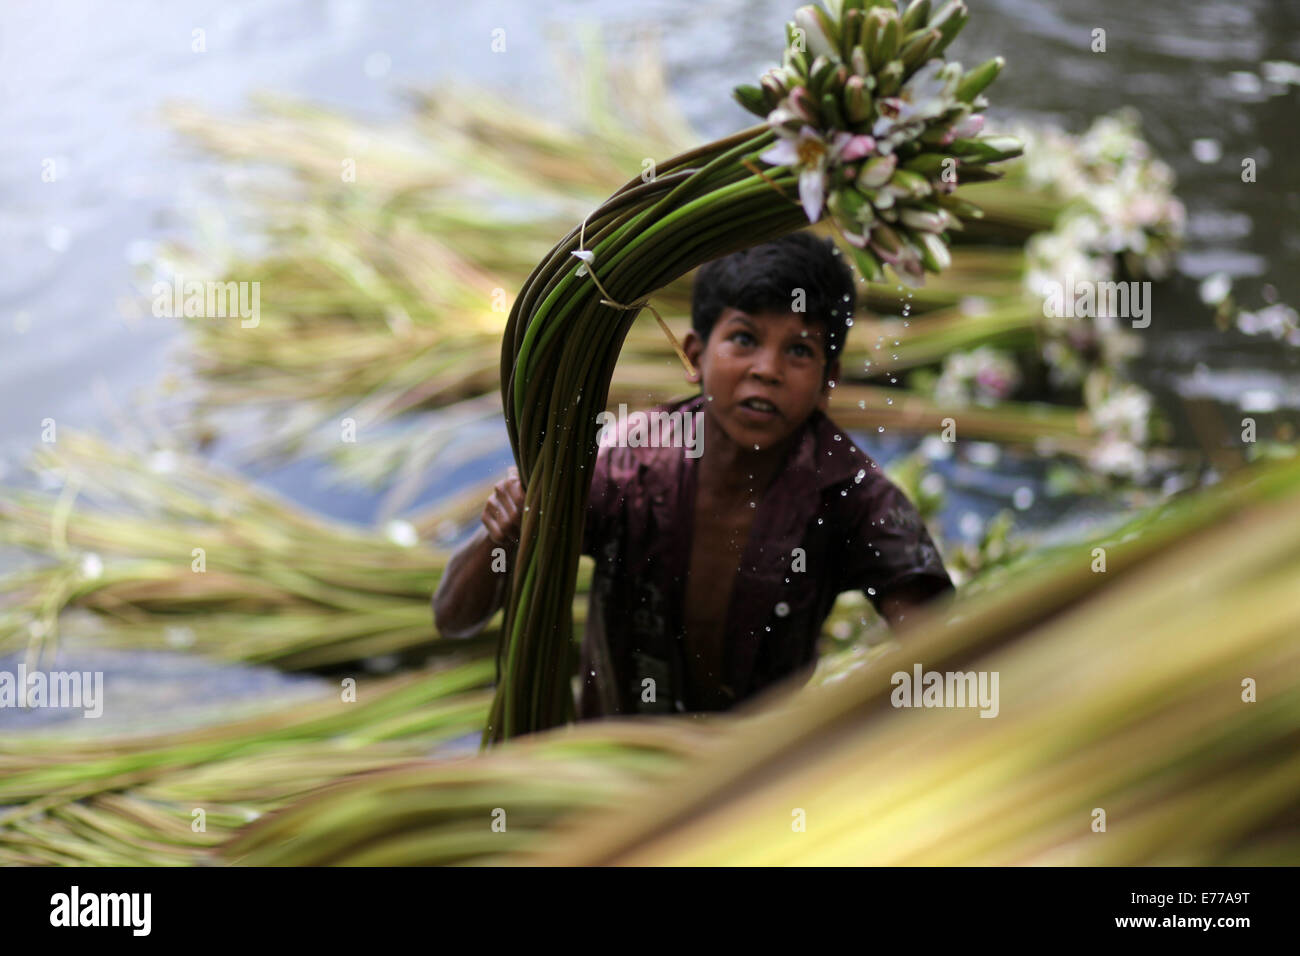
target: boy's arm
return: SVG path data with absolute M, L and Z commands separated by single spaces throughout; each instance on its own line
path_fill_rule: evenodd
M 954 592 L 952 582 L 918 512 L 900 489 L 878 472 L 873 482 L 861 490 L 856 518 L 841 563 L 843 574 L 841 590 L 863 589 L 893 630 L 906 625 L 919 616 L 916 612 L 938 596 Z
M 880 611 L 887 621 L 891 629 L 896 629 L 906 623 L 908 619 L 916 617 L 911 612 L 924 606 L 938 594 L 948 590 L 923 579 L 910 579 L 901 583 L 882 596 L 880 603 Z
M 450 558 L 432 601 L 435 624 L 441 635 L 453 638 L 471 637 L 480 632 L 502 603 L 506 573 L 493 569 L 496 549 L 505 549 L 505 567 L 510 567 L 517 551 L 524 492 L 513 467 L 509 475 L 497 484 L 483 511 L 483 527 Z

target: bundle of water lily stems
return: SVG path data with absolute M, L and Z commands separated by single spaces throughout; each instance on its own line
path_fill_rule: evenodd
M 1300 863 L 1300 594 L 1300 457 L 1245 468 L 1214 488 L 1181 496 L 1100 537 L 1036 553 L 964 592 L 958 601 L 857 664 L 795 694 L 701 724 L 605 721 L 531 735 L 490 752 L 443 764 L 410 764 L 347 781 L 249 825 L 221 853 L 227 861 L 274 865 L 494 862 L 586 864 L 941 865 L 1239 865 Z M 981 707 L 894 707 L 898 672 L 911 676 L 918 664 L 926 671 L 997 674 L 996 717 L 981 718 Z M 662 771 L 657 782 L 635 781 L 647 762 Z
M 981 93 L 1003 66 L 999 57 L 967 72 L 939 57 L 969 17 L 964 3 L 953 0 L 931 16 L 929 0 L 916 0 L 901 17 L 890 0 L 846 0 L 801 8 L 788 28 L 784 65 L 765 74 L 762 87 L 739 87 L 737 98 L 767 122 L 657 164 L 655 178 L 631 180 L 577 226 L 534 269 L 512 307 L 502 347 L 502 394 L 510 440 L 526 490 L 526 503 L 499 659 L 501 679 L 483 745 L 565 723 L 575 709 L 569 682 L 574 663 L 571 607 L 590 475 L 596 452 L 596 415 L 606 407 L 610 381 L 626 332 L 648 295 L 706 261 L 789 232 L 829 211 L 866 279 L 880 278 L 885 264 L 911 286 L 950 263 L 945 234 L 976 210 L 953 194 L 959 182 L 996 178 L 987 165 L 1019 153 L 1016 141 L 976 139 L 986 101 Z

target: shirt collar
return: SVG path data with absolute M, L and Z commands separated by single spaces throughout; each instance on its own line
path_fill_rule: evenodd
M 805 487 L 815 487 L 820 491 L 853 477 L 862 469 L 875 466 L 870 458 L 855 445 L 854 441 L 820 410 L 814 410 L 800 430 L 798 441 L 791 453 L 783 470 L 793 472 L 790 476 Z M 643 477 L 651 483 L 655 494 L 662 494 L 671 488 L 680 487 L 686 468 L 694 468 L 700 459 L 687 458 L 680 448 L 642 448 L 644 466 Z M 702 394 L 656 406 L 655 410 L 693 413 L 703 410 L 705 400 Z

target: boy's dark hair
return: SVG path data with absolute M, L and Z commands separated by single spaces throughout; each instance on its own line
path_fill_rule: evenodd
M 828 366 L 842 349 L 857 300 L 853 273 L 831 238 L 822 239 L 803 230 L 711 261 L 700 267 L 695 278 L 692 299 L 692 329 L 706 341 L 723 309 L 730 307 L 754 314 L 765 312 L 785 313 L 794 311 L 795 289 L 804 290 L 803 315 L 806 323 L 821 322 L 825 327 Z

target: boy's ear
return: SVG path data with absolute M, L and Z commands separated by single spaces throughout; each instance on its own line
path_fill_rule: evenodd
M 827 372 L 818 401 L 818 409 L 823 412 L 827 411 L 831 390 L 831 383 L 839 381 L 841 370 L 840 360 L 837 358 L 830 361 L 827 368 Z
M 686 334 L 682 342 L 682 347 L 687 357 L 696 371 L 686 375 L 686 380 L 690 383 L 699 385 L 702 381 L 702 375 L 700 371 L 700 359 L 704 351 L 704 340 L 697 334 L 695 330 L 691 329 Z

